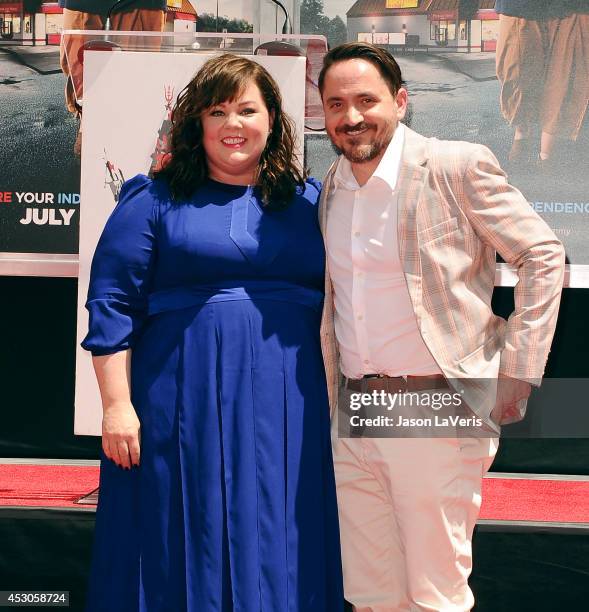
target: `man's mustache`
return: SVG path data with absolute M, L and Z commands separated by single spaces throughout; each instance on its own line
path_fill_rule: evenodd
M 355 125 L 344 125 L 336 128 L 336 134 L 352 134 L 355 132 L 367 129 L 374 129 L 376 125 L 363 122 Z

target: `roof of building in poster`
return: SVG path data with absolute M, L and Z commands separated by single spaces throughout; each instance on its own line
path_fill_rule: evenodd
M 348 18 L 374 16 L 390 16 L 401 15 L 422 14 L 426 13 L 432 0 L 357 0 L 346 13 Z
M 187 0 L 177 0 L 173 3 L 168 0 L 167 7 L 168 5 L 168 11 L 176 13 L 180 13 L 186 15 L 190 15 L 196 18 L 197 14 L 193 6 L 192 3 Z
M 428 9 L 429 12 L 439 11 L 446 10 L 451 10 L 456 11 L 460 8 L 461 0 L 432 0 Z M 483 10 L 494 9 L 495 4 L 495 0 L 478 0 L 477 6 L 478 10 Z

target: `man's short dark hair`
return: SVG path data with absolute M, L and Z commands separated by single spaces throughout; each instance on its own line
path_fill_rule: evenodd
M 362 59 L 374 65 L 377 69 L 388 86 L 393 96 L 404 84 L 400 67 L 392 55 L 387 51 L 381 48 L 371 44 L 362 42 L 350 42 L 335 47 L 326 54 L 323 60 L 323 66 L 319 76 L 318 84 L 321 95 L 323 94 L 324 84 L 326 74 L 333 64 L 340 62 L 355 59 Z

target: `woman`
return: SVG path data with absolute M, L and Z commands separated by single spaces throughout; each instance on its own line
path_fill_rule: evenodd
M 293 153 L 295 141 L 292 123 L 282 111 L 279 88 L 264 68 L 248 59 L 226 55 L 209 60 L 179 96 L 173 115 L 171 160 L 152 181 L 141 175 L 127 182 L 100 239 L 93 262 L 88 302 L 91 329 L 82 346 L 92 351 L 103 402 L 103 454 L 89 610 L 207 611 L 340 612 L 343 604 L 335 490 L 330 446 L 327 396 L 319 340 L 323 282 L 324 254 L 316 213 L 318 186 L 305 180 Z

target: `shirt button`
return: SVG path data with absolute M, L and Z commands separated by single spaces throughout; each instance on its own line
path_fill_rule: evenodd
M 363 320 L 363 315 L 358 315 L 357 318 L 359 320 Z
M 359 237 L 360 236 L 360 232 L 359 231 L 355 231 L 354 234 L 355 237 Z
M 363 363 L 365 364 L 369 364 L 369 360 L 364 360 Z

